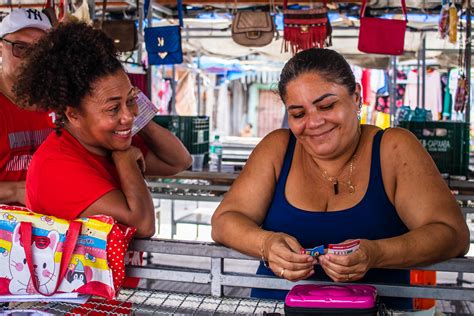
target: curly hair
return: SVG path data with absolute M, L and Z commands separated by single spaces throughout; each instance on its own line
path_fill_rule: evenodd
M 29 51 L 23 63 L 13 88 L 18 104 L 23 107 L 35 106 L 42 110 L 50 110 L 56 112 L 59 119 L 57 123 L 58 127 L 64 124 L 64 113 L 67 106 L 78 108 L 86 95 L 91 92 L 91 86 L 97 79 L 114 73 L 123 68 L 117 57 L 117 51 L 112 40 L 100 30 L 96 30 L 82 22 L 70 22 L 58 26 L 37 42 Z
M 317 73 L 328 81 L 345 86 L 351 95 L 355 92 L 356 86 L 356 82 L 350 66 L 342 55 L 333 50 L 318 48 L 314 48 L 302 51 L 293 56 L 286 64 L 281 72 L 280 79 L 278 86 L 278 91 L 281 99 L 284 103 L 287 93 L 286 88 L 289 82 L 295 79 L 301 74 L 311 72 Z

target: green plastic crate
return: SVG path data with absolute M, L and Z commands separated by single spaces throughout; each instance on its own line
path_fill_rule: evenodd
M 164 115 L 160 115 L 153 118 L 154 121 L 161 126 L 166 128 L 180 139 L 191 154 L 205 154 L 209 152 L 209 116 L 184 116 Z
M 417 121 L 401 121 L 399 126 L 410 130 L 418 138 L 433 159 L 441 173 L 453 175 L 467 175 L 469 163 L 469 124 L 463 122 L 441 121 L 415 122 Z

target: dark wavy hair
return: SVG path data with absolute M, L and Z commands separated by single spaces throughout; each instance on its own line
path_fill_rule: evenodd
M 49 32 L 32 47 L 24 61 L 16 81 L 13 87 L 19 105 L 24 107 L 35 106 L 42 110 L 51 110 L 56 112 L 58 128 L 63 125 L 65 119 L 64 112 L 67 106 L 79 108 L 82 100 L 91 90 L 91 85 L 98 79 L 114 73 L 123 68 L 117 57 L 117 51 L 112 40 L 100 30 L 96 30 L 82 22 L 71 22 L 69 23 L 61 24 Z
M 333 50 L 318 48 L 312 48 L 298 53 L 289 60 L 285 65 L 281 73 L 278 85 L 278 91 L 281 99 L 284 103 L 285 101 L 287 91 L 286 89 L 289 82 L 295 79 L 300 75 L 304 73 L 315 72 L 327 81 L 345 86 L 351 96 L 355 92 L 356 82 L 351 68 L 343 56 Z

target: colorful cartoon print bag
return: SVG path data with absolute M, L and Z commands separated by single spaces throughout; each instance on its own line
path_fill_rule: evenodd
M 122 285 L 125 276 L 124 265 L 124 256 L 135 229 L 117 224 L 111 216 L 92 216 L 71 221 L 34 213 L 25 208 L 5 205 L 0 205 L 0 295 L 39 294 L 50 296 L 56 293 L 65 293 L 74 292 L 99 296 L 109 299 L 114 298 Z M 32 280 L 31 273 L 34 269 L 36 277 Z

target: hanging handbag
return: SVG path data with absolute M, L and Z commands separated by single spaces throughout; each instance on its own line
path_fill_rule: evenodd
M 270 44 L 273 38 L 276 29 L 273 18 L 269 12 L 240 11 L 242 12 L 237 12 L 233 18 L 232 25 L 232 39 L 239 45 L 250 47 L 261 47 Z
M 407 17 L 405 0 L 401 0 L 404 17 L 404 20 L 395 20 L 369 17 L 365 17 L 365 12 L 367 4 L 367 0 L 363 0 L 360 16 L 360 29 L 359 34 L 358 49 L 363 52 L 368 53 L 390 55 L 402 55 L 404 51 L 404 41 L 407 22 Z
M 332 29 L 328 17 L 328 9 L 326 5 L 326 1 L 323 1 L 323 7 L 305 10 L 291 10 L 287 9 L 288 0 L 284 0 L 283 5 L 284 3 L 284 33 L 283 50 L 287 53 L 290 49 L 293 54 L 299 51 L 315 47 L 323 48 L 323 47 L 332 45 L 331 38 Z
M 469 90 L 468 82 L 464 74 L 460 74 L 459 76 L 457 85 L 455 93 L 455 101 L 454 108 L 455 112 L 461 112 L 461 114 L 465 110 L 468 98 L 468 88 Z
M 0 205 L 0 295 L 14 299 L 18 295 L 37 295 L 52 296 L 57 293 L 74 293 L 95 295 L 110 299 L 114 298 L 122 285 L 125 276 L 124 259 L 126 250 L 135 230 L 116 223 L 111 216 L 94 216 L 69 221 L 51 216 L 36 214 L 25 208 L 5 205 Z
M 179 64 L 183 62 L 183 56 L 181 42 L 181 29 L 183 26 L 183 17 L 182 0 L 178 0 L 178 10 L 179 26 L 173 26 L 149 27 L 144 29 L 146 49 L 148 54 L 148 61 L 150 65 L 158 65 Z
M 460 30 L 459 34 L 460 36 L 459 40 L 458 61 L 458 80 L 456 89 L 455 93 L 454 112 L 464 112 L 468 101 L 469 93 L 469 82 L 466 77 L 466 69 L 465 65 L 466 51 L 464 48 L 465 44 L 463 38 L 463 24 L 461 20 L 460 25 Z
M 448 33 L 449 27 L 448 29 L 449 23 L 449 5 L 443 5 L 440 11 L 440 13 L 438 23 L 438 32 L 440 36 L 441 39 L 444 39 Z
M 456 44 L 457 40 L 457 36 L 458 22 L 459 21 L 457 9 L 454 4 L 454 0 L 448 10 L 448 17 L 449 15 L 448 24 L 448 32 L 449 42 L 453 44 Z
M 107 0 L 103 0 L 103 11 L 102 20 L 94 20 L 94 28 L 101 29 L 106 35 L 112 39 L 116 47 L 119 52 L 128 52 L 136 50 L 138 43 L 138 35 L 135 20 L 105 20 L 105 15 L 107 3 Z M 137 11 L 139 7 L 139 1 L 137 0 L 136 5 Z

